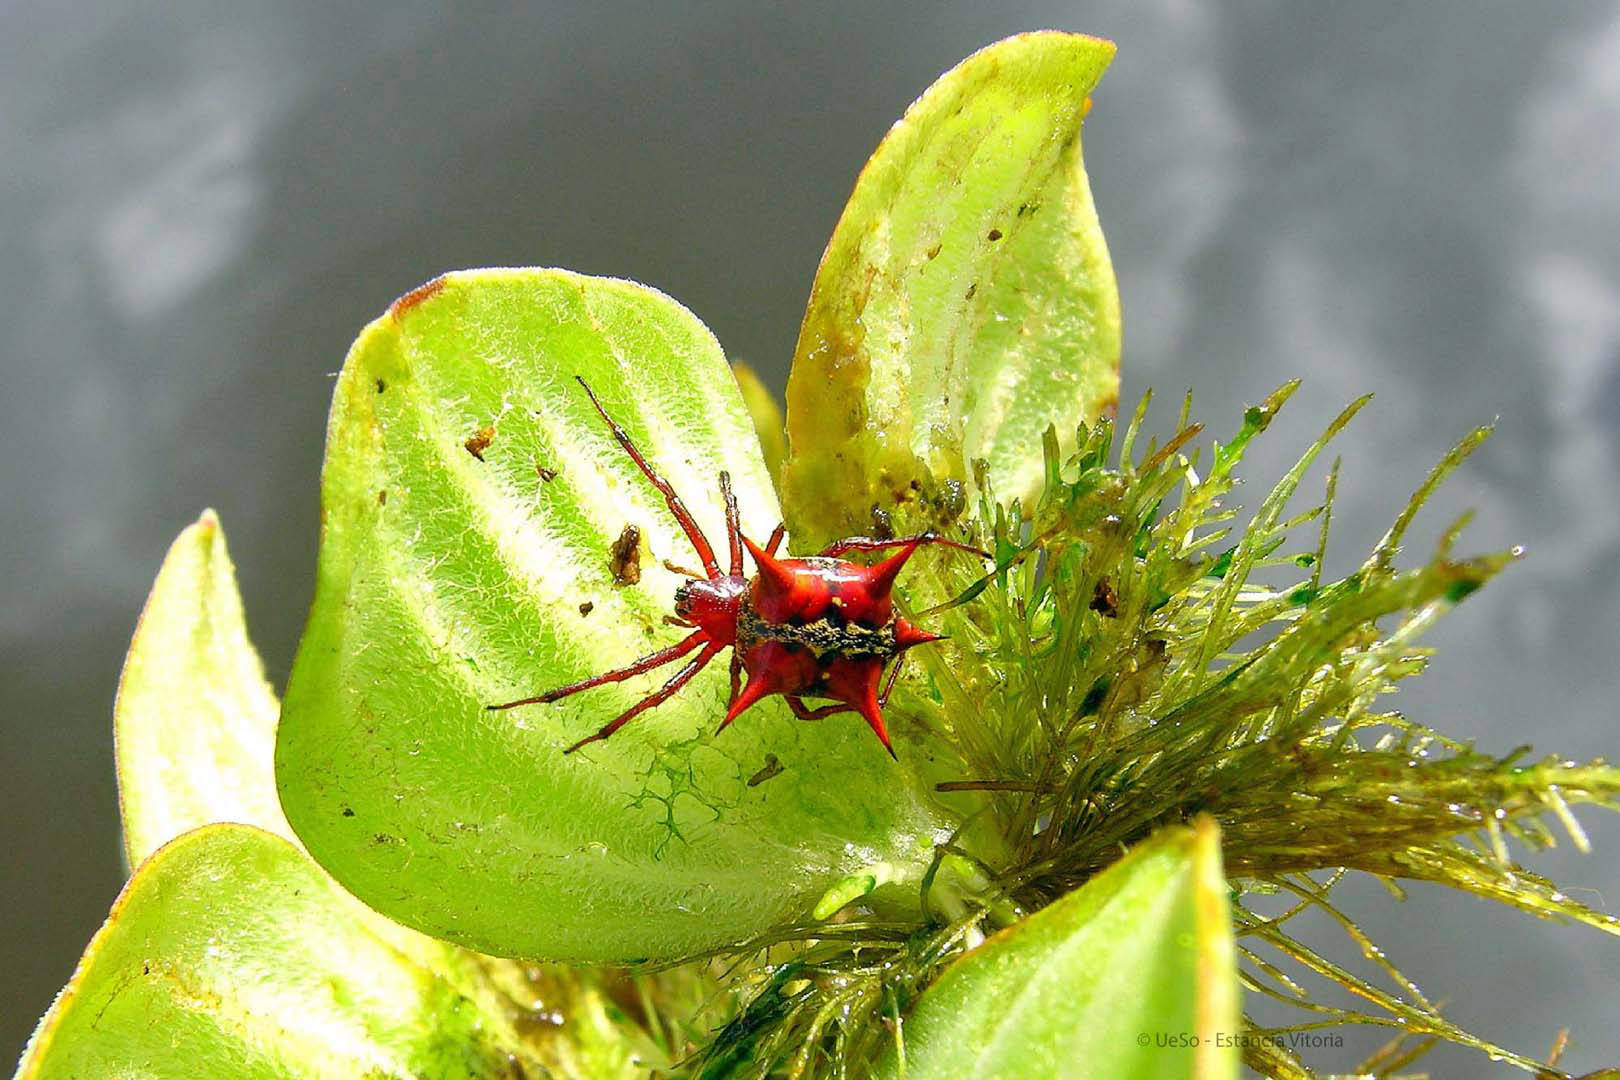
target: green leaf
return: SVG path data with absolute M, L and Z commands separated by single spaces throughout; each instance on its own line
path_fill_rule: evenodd
M 278 707 L 246 634 L 237 590 L 220 523 L 210 510 L 177 538 L 155 582 L 126 663 L 116 715 L 121 790 L 126 839 L 132 866 L 189 829 L 224 821 L 250 823 L 292 837 L 277 800 L 273 770 L 274 732 Z M 592 975 L 520 965 L 480 955 L 417 933 L 351 900 L 311 862 L 306 871 L 319 876 L 335 898 L 329 921 L 333 927 L 349 921 L 349 935 L 361 943 L 385 943 L 399 962 L 431 975 L 482 1014 L 484 1032 L 563 1076 L 596 1078 L 628 1065 L 633 1047 L 650 1050 L 644 1031 L 614 1021 Z M 500 1026 L 538 999 L 547 1005 L 546 1023 Z
M 659 563 L 697 561 L 660 498 L 619 448 L 572 377 L 580 374 L 679 492 L 726 561 L 718 470 L 732 471 L 745 531 L 760 537 L 780 520 L 751 421 L 716 341 L 692 315 L 661 293 L 630 283 L 539 269 L 452 274 L 408 296 L 362 334 L 346 362 L 334 399 L 323 482 L 323 532 L 315 602 L 288 687 L 276 752 L 282 806 L 307 848 L 338 880 L 375 908 L 418 929 L 487 952 L 533 958 L 605 961 L 665 958 L 712 949 L 806 914 L 830 884 L 872 862 L 911 866 L 919 879 L 942 827 L 926 783 L 887 758 L 858 719 L 801 724 L 772 698 L 717 735 L 729 687 L 724 657 L 662 706 L 575 755 L 561 752 L 659 685 L 669 669 L 546 704 L 494 713 L 486 708 L 620 666 L 682 636 L 661 622 L 682 579 Z M 608 551 L 628 523 L 641 530 L 640 584 L 616 585 Z M 770 753 L 782 773 L 749 787 Z
M 223 532 L 213 511 L 207 511 L 171 545 L 136 628 L 120 682 L 114 716 L 117 770 L 126 856 L 132 868 L 174 837 L 207 823 L 227 821 L 251 824 L 291 838 L 275 792 L 272 757 L 278 706 L 246 631 L 241 602 Z
M 1080 35 L 1046 32 L 1015 36 L 976 53 L 939 79 L 890 131 L 862 173 L 819 266 L 788 384 L 789 459 L 783 496 L 791 530 L 805 544 L 871 528 L 874 508 L 917 524 L 943 524 L 971 504 L 968 462 L 985 458 L 999 495 L 1034 494 L 1040 483 L 1042 433 L 1055 422 L 1068 454 L 1077 424 L 1115 408 L 1121 328 L 1116 286 L 1083 165 L 1080 134 L 1090 95 L 1115 52 L 1113 43 Z
M 750 366 L 739 362 L 732 365 L 744 403 L 751 417 L 760 442 L 764 460 L 774 486 L 780 491 L 781 468 L 787 452 L 785 421 L 781 407 L 775 396 Z
M 1239 1029 L 1234 946 L 1216 825 L 1205 819 L 1192 828 L 1167 829 L 1149 839 L 1083 887 L 993 937 L 955 963 L 923 995 L 901 1029 L 902 1050 L 890 1053 L 878 1075 L 909 1080 L 994 1076 L 1004 1080 L 1107 1077 L 1122 1080 L 1179 1077 L 1220 1080 L 1237 1076 Z
M 635 1075 L 624 1050 L 594 1045 L 575 1021 L 552 1028 L 558 1053 L 529 1054 L 518 1044 L 511 1018 L 471 1000 L 427 967 L 413 962 L 356 920 L 360 906 L 287 841 L 248 826 L 213 825 L 186 834 L 164 847 L 137 870 L 24 1053 L 17 1080 L 120 1076 L 163 1078 L 414 1077 L 459 1080 L 553 1073 L 579 1078 Z

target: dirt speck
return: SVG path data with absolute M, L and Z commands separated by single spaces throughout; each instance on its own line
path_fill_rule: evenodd
M 994 242 L 1002 238 L 1003 234 L 999 228 L 991 228 L 987 234 L 987 241 Z
M 594 609 L 594 603 L 590 601 L 586 601 L 578 604 L 578 609 L 581 616 L 588 616 Z
M 637 584 L 641 578 L 640 529 L 632 524 L 627 524 L 616 541 L 611 545 L 609 564 L 611 573 L 616 584 L 622 586 Z
M 492 443 L 496 433 L 494 425 L 486 425 L 478 430 L 469 438 L 463 444 L 466 450 L 479 461 L 485 461 L 483 453 Z

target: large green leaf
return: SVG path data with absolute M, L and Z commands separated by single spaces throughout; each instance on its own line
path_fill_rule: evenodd
M 572 377 L 580 374 L 674 485 L 726 559 L 717 470 L 732 471 L 746 532 L 762 536 L 779 516 L 750 419 L 716 341 L 696 319 L 669 298 L 642 286 L 548 270 L 455 273 L 415 292 L 364 331 L 347 360 L 334 399 L 323 484 L 323 530 L 316 598 L 287 692 L 276 752 L 283 807 L 306 847 L 339 880 L 376 909 L 427 932 L 499 955 L 603 961 L 666 957 L 717 947 L 806 913 L 830 884 L 868 864 L 923 868 L 941 827 L 923 784 L 887 757 L 858 720 L 800 724 L 772 699 L 717 736 L 728 686 L 724 657 L 668 703 L 572 756 L 561 752 L 659 684 L 663 672 L 543 705 L 496 713 L 485 708 L 617 666 L 681 637 L 662 623 L 680 579 L 659 561 L 696 562 L 662 501 L 617 446 Z M 642 534 L 641 583 L 615 585 L 608 550 L 628 523 Z M 783 772 L 751 787 L 770 753 Z
M 992 938 L 954 964 L 926 991 L 902 1026 L 903 1068 L 899 1052 L 891 1053 L 878 1075 L 916 1080 L 990 1076 L 1005 1080 L 1180 1078 L 1224 1080 L 1237 1076 L 1239 1035 L 1235 954 L 1216 826 L 1206 820 L 1193 829 L 1167 829 L 1136 848 L 1085 886 Z
M 1120 332 L 1117 291 L 1082 160 L 1080 134 L 1090 95 L 1115 52 L 1112 43 L 1080 35 L 1046 32 L 1017 36 L 977 52 L 938 80 L 890 131 L 861 175 L 821 263 L 802 328 L 788 387 L 789 460 L 783 483 L 790 528 L 806 543 L 871 528 L 874 508 L 912 523 L 947 521 L 959 512 L 972 481 L 966 463 L 985 458 L 1000 496 L 1030 493 L 1039 481 L 1041 435 L 1053 422 L 1070 449 L 1076 425 L 1113 408 L 1117 397 Z
M 411 1078 L 456 1080 L 554 1074 L 582 1080 L 637 1075 L 623 1044 L 604 1037 L 603 1007 L 586 992 L 564 1001 L 549 1000 L 537 1017 L 500 1010 L 466 996 L 433 969 L 405 957 L 388 939 L 372 934 L 359 905 L 286 840 L 244 825 L 213 825 L 188 833 L 164 847 L 137 870 L 26 1050 L 17 1080 L 49 1080 L 97 1077 L 194 1078 Z
M 247 635 L 241 603 L 223 532 L 213 511 L 207 511 L 174 541 L 153 585 L 126 658 L 115 708 L 116 760 L 126 856 L 132 868 L 169 840 L 204 824 L 228 821 L 254 825 L 291 838 L 292 833 L 282 814 L 274 786 L 272 759 L 278 704 L 264 676 L 262 664 Z

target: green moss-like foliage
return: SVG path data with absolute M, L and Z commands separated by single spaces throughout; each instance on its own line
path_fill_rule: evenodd
M 1410 1039 L 1368 1066 L 1378 1076 L 1405 1065 L 1436 1039 L 1449 1039 L 1534 1070 L 1542 1065 L 1455 1027 L 1331 902 L 1330 891 L 1351 871 L 1438 883 L 1547 916 L 1620 933 L 1620 921 L 1582 905 L 1513 861 L 1509 840 L 1533 850 L 1552 844 L 1551 818 L 1585 847 L 1572 804 L 1620 805 L 1620 771 L 1605 765 L 1490 757 L 1381 706 L 1387 693 L 1426 664 L 1419 634 L 1515 560 L 1516 551 L 1460 558 L 1453 550 L 1466 519 L 1456 521 L 1427 560 L 1405 568 L 1398 557 L 1411 520 L 1436 487 L 1489 433 L 1473 431 L 1429 474 L 1367 559 L 1338 581 L 1323 576 L 1338 462 L 1327 471 L 1325 499 L 1298 512 L 1289 508 L 1303 477 L 1366 400 L 1345 409 L 1239 527 L 1237 509 L 1223 506 L 1246 450 L 1296 388 L 1292 382 L 1246 413 L 1235 436 L 1211 448 L 1205 468 L 1186 414 L 1170 440 L 1138 449 L 1145 399 L 1116 450 L 1110 422 L 1082 427 L 1072 456 L 1047 436 L 1043 492 L 1031 503 L 980 499 L 975 536 L 998 555 L 997 569 L 982 577 L 942 560 L 911 590 L 954 597 L 922 614 L 950 635 L 948 646 L 921 659 L 927 678 L 896 697 L 897 716 L 943 734 L 956 751 L 961 778 L 940 784 L 964 822 L 923 887 L 930 918 L 907 923 L 873 903 L 840 928 L 802 927 L 805 943 L 716 1044 L 718 1050 L 747 1038 L 750 1069 L 704 1075 L 856 1076 L 866 1055 L 887 1044 L 884 1016 L 906 1015 L 921 990 L 981 932 L 1008 925 L 1073 893 L 1160 827 L 1207 815 L 1220 824 L 1225 869 L 1239 895 L 1289 893 L 1299 902 L 1282 917 L 1265 919 L 1239 904 L 1234 915 L 1247 988 L 1300 1005 L 1306 1026 L 1362 1022 L 1394 1028 Z M 1359 954 L 1378 956 L 1389 986 L 1374 985 L 1288 933 L 1288 920 L 1311 907 L 1331 914 Z M 1242 1041 L 1247 1064 L 1269 1076 L 1310 1076 L 1273 1030 Z M 1284 968 L 1291 965 L 1346 986 L 1373 1007 L 1355 1012 L 1314 1002 Z

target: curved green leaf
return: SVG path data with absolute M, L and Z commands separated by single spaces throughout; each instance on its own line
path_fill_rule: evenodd
M 790 459 L 785 470 L 784 502 L 793 532 L 805 544 L 871 528 L 874 508 L 918 522 L 941 523 L 959 514 L 971 482 L 966 463 L 983 458 L 1002 497 L 1038 490 L 1042 433 L 1054 422 L 1068 451 L 1077 425 L 1113 409 L 1117 396 L 1120 331 L 1117 291 L 1082 161 L 1080 134 L 1090 95 L 1115 52 L 1113 43 L 1079 35 L 1043 31 L 1010 38 L 976 53 L 939 79 L 889 132 L 860 177 L 817 271 L 787 390 Z
M 1193 829 L 1173 828 L 1157 834 L 1080 889 L 995 936 L 956 962 L 925 992 L 901 1028 L 904 1065 L 892 1051 L 877 1075 L 915 1080 L 991 1076 L 1009 1080 L 1190 1077 L 1199 1080 L 1227 1080 L 1237 1075 L 1239 1034 L 1235 954 L 1216 826 L 1206 819 Z
M 132 868 L 174 837 L 205 824 L 227 821 L 249 824 L 292 838 L 277 798 L 271 766 L 278 705 L 247 634 L 233 568 L 217 517 L 210 509 L 180 534 L 169 550 L 138 622 L 120 681 L 114 716 L 117 771 L 126 856 Z
M 785 420 L 782 409 L 775 396 L 750 366 L 735 362 L 733 369 L 743 401 L 750 414 L 760 443 L 765 464 L 775 487 L 780 490 L 781 467 L 786 455 L 786 441 Z
M 356 917 L 361 907 L 287 841 L 249 826 L 215 825 L 188 833 L 159 850 L 133 877 L 24 1053 L 17 1080 L 123 1076 L 182 1079 L 411 1077 L 461 1080 L 558 1073 L 577 1078 L 636 1076 L 625 1048 L 599 1040 L 586 1021 L 529 1024 L 552 1031 L 538 1056 L 520 1044 L 513 1020 L 464 996 L 427 967 L 413 963 Z M 570 1018 L 589 1011 L 569 1008 Z
M 869 862 L 924 866 L 941 827 L 925 787 L 884 755 L 858 720 L 800 724 L 773 698 L 716 735 L 729 687 L 724 657 L 664 705 L 573 756 L 561 752 L 659 684 L 663 671 L 547 704 L 494 713 L 485 708 L 621 665 L 681 637 L 662 623 L 680 579 L 661 560 L 696 561 L 659 497 L 615 443 L 572 377 L 580 374 L 677 489 L 726 559 L 717 470 L 732 471 L 745 531 L 762 536 L 779 518 L 756 438 L 718 344 L 697 320 L 668 298 L 641 285 L 533 269 L 452 274 L 406 297 L 362 334 L 346 362 L 334 399 L 323 484 L 323 532 L 316 598 L 287 692 L 277 746 L 277 777 L 288 818 L 314 857 L 365 902 L 411 926 L 488 953 L 603 962 L 682 955 L 729 943 L 808 912 L 828 885 Z M 642 535 L 640 584 L 616 585 L 608 551 L 628 523 Z M 770 753 L 783 768 L 771 781 L 749 786 Z

